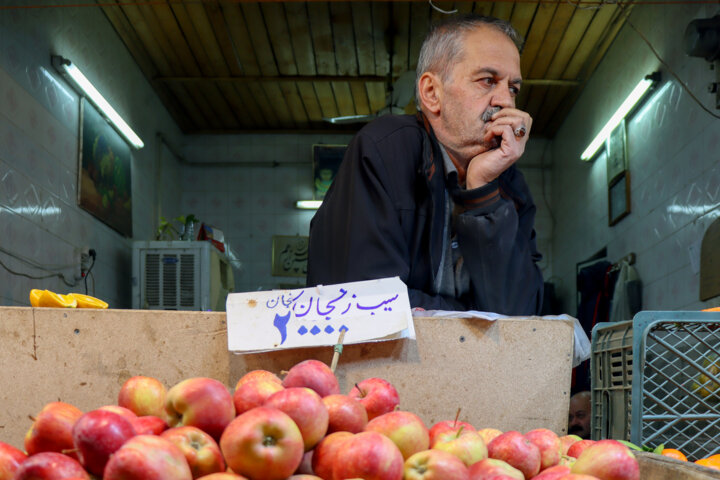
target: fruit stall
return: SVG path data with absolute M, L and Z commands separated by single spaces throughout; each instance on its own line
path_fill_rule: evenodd
M 106 479 L 150 478 L 149 473 L 128 473 L 138 452 L 170 456 L 180 471 L 164 471 L 154 478 L 222 480 L 364 478 L 369 479 L 561 479 L 575 462 L 579 473 L 599 472 L 611 465 L 627 470 L 629 476 L 592 476 L 578 478 L 648 480 L 720 478 L 716 470 L 647 453 L 631 451 L 617 442 L 585 446 L 577 461 L 567 456 L 570 443 L 565 443 L 572 360 L 573 324 L 568 320 L 512 317 L 491 321 L 457 318 L 413 317 L 416 338 L 345 345 L 334 373 L 328 368 L 335 352 L 326 346 L 243 354 L 228 351 L 227 319 L 225 313 L 1 307 L 0 316 L 0 480 L 91 478 L 85 471 Z M 74 410 L 69 446 L 32 454 L 22 465 L 27 472 L 15 477 L 7 473 L 11 449 L 20 459 L 41 433 L 39 423 L 60 403 Z M 234 439 L 252 438 L 252 421 L 256 427 L 272 423 L 287 434 L 284 460 L 251 462 Z M 130 384 L 139 378 L 153 380 L 162 388 L 161 414 L 135 411 Z M 211 420 L 192 420 L 181 410 L 191 403 L 190 384 L 230 401 L 228 408 L 208 407 L 200 410 L 213 413 Z M 339 418 L 330 404 L 334 397 L 350 397 L 363 406 L 361 426 L 341 427 L 347 416 Z M 126 422 L 126 437 L 110 451 L 100 451 L 108 442 L 97 442 L 99 425 L 109 421 Z M 32 475 L 30 459 L 49 462 L 41 455 L 73 458 L 68 475 L 45 473 Z M 322 401 L 322 414 L 300 416 L 290 405 L 310 401 L 293 398 L 300 389 Z M 364 468 L 376 468 L 360 460 L 379 450 L 388 456 L 389 471 L 358 474 Z M 386 383 L 395 394 L 393 402 L 371 402 L 372 379 Z M 215 463 L 198 464 L 198 445 L 215 445 Z M 315 380 L 324 376 L 336 383 L 327 391 Z M 417 433 L 397 433 L 397 422 Z M 325 426 L 319 434 L 315 424 L 325 415 Z

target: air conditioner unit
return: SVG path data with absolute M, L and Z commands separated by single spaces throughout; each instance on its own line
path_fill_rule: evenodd
M 136 309 L 224 311 L 227 294 L 233 290 L 234 284 L 232 268 L 226 256 L 215 248 L 210 242 L 200 241 L 137 241 L 133 243 L 132 306 Z

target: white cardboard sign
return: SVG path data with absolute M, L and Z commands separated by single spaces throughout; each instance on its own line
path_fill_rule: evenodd
M 399 338 L 415 338 L 406 285 L 397 277 L 382 279 L 314 287 L 292 290 L 278 290 L 229 294 L 226 302 L 228 337 L 228 350 L 238 352 L 253 352 L 315 346 L 336 345 L 341 331 L 345 329 L 344 344 L 358 343 Z

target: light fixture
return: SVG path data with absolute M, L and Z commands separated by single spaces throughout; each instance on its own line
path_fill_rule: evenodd
M 295 204 L 296 208 L 300 209 L 311 210 L 316 210 L 322 205 L 322 200 L 298 200 Z
M 660 72 L 655 72 L 649 75 L 640 81 L 597 135 L 581 155 L 581 160 L 588 161 L 592 159 L 599 148 L 603 145 L 610 134 L 631 111 L 636 104 L 649 93 L 650 89 L 660 81 Z
M 64 76 L 79 93 L 85 95 L 101 112 L 106 118 L 127 140 L 134 148 L 138 149 L 142 148 L 144 144 L 138 135 L 134 132 L 77 67 L 76 65 L 69 60 L 61 56 L 53 55 L 51 59 L 52 64 L 55 69 Z

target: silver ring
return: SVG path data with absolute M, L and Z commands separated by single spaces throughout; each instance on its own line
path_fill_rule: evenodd
M 514 131 L 515 136 L 521 138 L 525 136 L 526 132 L 526 128 L 523 126 L 521 126 Z

